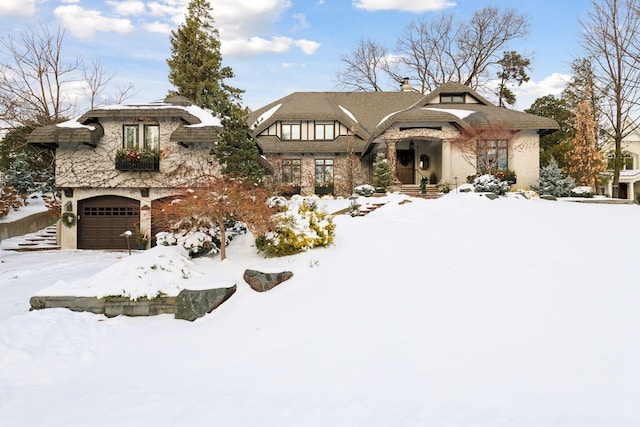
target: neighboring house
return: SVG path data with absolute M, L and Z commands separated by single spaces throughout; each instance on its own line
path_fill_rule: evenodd
M 621 148 L 624 159 L 620 174 L 618 198 L 632 200 L 637 200 L 640 196 L 640 129 L 636 129 L 622 140 Z M 605 160 L 611 162 L 615 149 L 615 145 L 614 141 L 608 141 L 603 145 L 602 150 Z M 607 175 L 607 181 L 602 189 L 604 194 L 613 195 L 612 180 L 613 175 L 611 171 Z
M 193 185 L 207 177 L 218 176 L 220 172 L 217 160 L 209 152 L 221 127 L 220 120 L 183 97 L 175 96 L 160 102 L 145 104 L 110 106 L 92 109 L 75 120 L 34 130 L 28 139 L 30 144 L 50 146 L 56 149 L 56 186 L 62 190 L 62 213 L 74 223 L 70 226 L 60 225 L 60 247 L 67 249 L 127 249 L 126 239 L 120 235 L 127 230 L 133 231 L 138 228 L 149 237 L 155 235 L 155 226 L 152 213 L 159 200 L 176 195 L 176 188 Z M 135 248 L 136 243 L 133 237 L 130 243 Z
M 469 87 L 453 83 L 446 84 L 426 95 L 412 91 L 406 80 L 399 92 L 297 92 L 273 102 L 251 113 L 249 123 L 261 149 L 274 169 L 273 178 L 280 186 L 298 189 L 303 194 L 332 192 L 337 195 L 350 195 L 354 186 L 372 182 L 372 166 L 378 152 L 384 154 L 396 173 L 397 189 L 417 188 L 424 176 L 433 184 L 446 182 L 451 186 L 464 183 L 468 176 L 487 171 L 510 170 L 516 172 L 518 188 L 536 184 L 539 178 L 539 134 L 559 128 L 558 124 L 551 119 L 495 106 Z M 469 145 L 469 135 L 477 133 L 479 129 L 489 129 L 492 136 L 476 138 Z

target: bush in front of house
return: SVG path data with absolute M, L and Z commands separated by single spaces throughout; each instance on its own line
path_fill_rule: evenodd
M 384 154 L 378 153 L 375 161 L 373 165 L 373 185 L 376 192 L 382 193 L 386 193 L 393 184 L 394 178 L 392 169 Z
M 575 197 L 592 198 L 594 197 L 594 192 L 592 187 L 586 186 L 580 186 L 573 188 L 571 191 L 571 196 Z
M 256 238 L 256 248 L 267 257 L 278 257 L 292 255 L 303 252 L 316 247 L 327 246 L 333 243 L 335 228 L 333 217 L 324 210 L 319 209 L 315 201 L 304 199 L 296 210 L 288 210 L 275 215 L 277 223 L 274 230 Z
M 216 255 L 220 253 L 221 235 L 219 227 L 208 218 L 196 217 L 183 219 L 174 224 L 170 232 L 161 232 L 156 234 L 156 243 L 159 245 L 170 246 L 179 245 L 185 248 L 189 252 L 189 256 L 193 258 L 210 254 Z M 236 221 L 226 221 L 225 226 L 226 232 L 225 245 L 228 245 L 236 236 L 247 232 L 247 228 L 243 223 Z
M 497 195 L 503 195 L 509 192 L 510 188 L 509 182 L 503 181 L 497 177 L 489 174 L 485 174 L 478 177 L 474 179 L 473 184 L 475 192 L 488 192 L 493 193 Z
M 565 175 L 554 159 L 552 159 L 547 166 L 541 168 L 539 181 L 538 185 L 533 185 L 532 189 L 541 195 L 551 195 L 557 197 L 567 197 L 571 195 L 575 185 L 574 179 Z
M 368 197 L 372 196 L 375 192 L 375 187 L 371 185 L 367 184 L 363 184 L 354 188 L 354 194 L 361 196 Z

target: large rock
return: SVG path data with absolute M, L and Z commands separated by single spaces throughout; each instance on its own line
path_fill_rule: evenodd
M 270 290 L 281 283 L 293 277 L 293 273 L 289 271 L 286 271 L 278 273 L 264 273 L 259 271 L 247 269 L 243 276 L 244 280 L 249 284 L 252 289 L 258 292 L 262 292 Z
M 234 294 L 236 290 L 236 285 L 232 286 L 234 287 L 203 290 L 189 290 L 185 289 L 180 292 L 176 298 L 175 318 L 193 321 L 211 312 Z

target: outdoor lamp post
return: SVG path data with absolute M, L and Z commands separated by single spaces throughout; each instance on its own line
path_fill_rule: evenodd
M 129 230 L 126 231 L 119 235 L 122 236 L 124 236 L 127 242 L 128 254 L 131 255 L 130 244 L 130 238 L 133 234 L 133 232 Z

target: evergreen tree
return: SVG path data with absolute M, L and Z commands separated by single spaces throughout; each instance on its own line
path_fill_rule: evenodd
M 379 152 L 373 165 L 374 169 L 373 174 L 373 185 L 376 191 L 382 193 L 386 193 L 393 183 L 393 173 L 389 164 L 384 154 L 380 153 Z
M 234 74 L 230 67 L 223 67 L 218 32 L 214 26 L 210 3 L 206 0 L 190 0 L 185 21 L 171 36 L 171 57 L 167 62 L 169 66 L 169 80 L 178 89 L 173 93 L 184 96 L 193 101 L 199 106 L 213 111 L 221 117 L 223 129 L 220 133 L 212 151 L 222 166 L 224 174 L 259 181 L 264 172 L 258 161 L 260 154 L 256 141 L 251 137 L 251 133 L 245 119 L 246 111 L 239 105 L 241 90 L 225 84 L 225 79 L 233 78 Z
M 566 177 L 556 161 L 552 158 L 547 166 L 543 167 L 540 172 L 539 184 L 532 186 L 532 189 L 540 194 L 551 195 L 558 197 L 567 197 L 571 195 L 571 191 L 575 186 L 575 181 L 570 177 Z
M 190 0 L 184 23 L 171 33 L 171 58 L 167 61 L 169 68 L 169 81 L 178 89 L 173 93 L 184 96 L 194 102 L 199 106 L 219 113 L 230 102 L 238 99 L 242 91 L 225 84 L 223 80 L 235 77 L 231 67 L 223 67 L 218 30 L 213 26 L 214 20 L 211 15 L 211 6 L 207 0 Z
M 548 166 L 554 158 L 560 170 L 566 167 L 566 159 L 571 148 L 570 141 L 573 135 L 573 114 L 570 109 L 567 101 L 563 98 L 557 98 L 552 95 L 547 95 L 540 98 L 536 99 L 529 109 L 526 109 L 525 112 L 551 118 L 557 121 L 559 125 L 559 129 L 549 133 L 540 136 L 540 163 L 541 167 Z
M 500 107 L 505 107 L 505 103 L 511 105 L 515 104 L 516 98 L 515 94 L 507 87 L 507 83 L 514 82 L 519 86 L 524 82 L 530 81 L 526 73 L 526 69 L 530 67 L 530 60 L 526 58 L 514 51 L 504 52 L 503 58 L 497 61 L 501 68 L 497 75 L 500 80 L 497 93 Z

